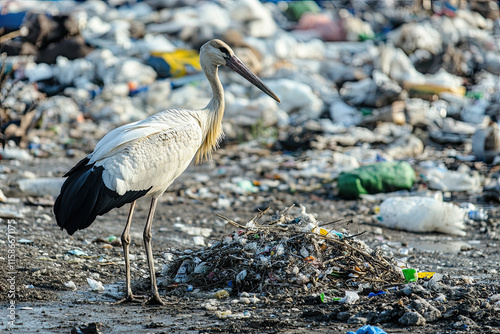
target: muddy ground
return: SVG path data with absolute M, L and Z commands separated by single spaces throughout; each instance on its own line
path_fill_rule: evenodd
M 380 327 L 389 333 L 500 333 L 500 315 L 488 297 L 500 293 L 498 273 L 500 267 L 499 226 L 500 208 L 476 196 L 453 192 L 451 201 L 470 201 L 491 210 L 489 222 L 469 222 L 466 238 L 433 233 L 419 234 L 393 230 L 380 226 L 374 218 L 376 203 L 361 201 L 344 201 L 336 197 L 332 184 L 322 183 L 318 186 L 299 182 L 294 192 L 271 189 L 250 195 L 237 194 L 218 187 L 238 175 L 255 181 L 266 177 L 265 172 L 250 164 L 241 164 L 242 159 L 250 157 L 257 165 L 260 157 L 283 156 L 281 152 L 258 151 L 246 153 L 236 147 L 226 147 L 216 152 L 213 162 L 190 167 L 163 196 L 158 206 L 153 227 L 153 251 L 160 283 L 160 293 L 167 302 L 167 306 L 119 305 L 112 304 L 122 295 L 124 283 L 124 264 L 119 241 L 105 242 L 111 236 L 120 236 L 128 210 L 127 206 L 117 209 L 100 218 L 89 228 L 70 237 L 58 228 L 53 218 L 50 198 L 28 198 L 20 192 L 15 184 L 21 171 L 32 171 L 38 176 L 61 175 L 76 162 L 78 158 L 47 158 L 21 164 L 10 161 L 1 162 L 12 171 L 1 180 L 4 193 L 10 198 L 21 198 L 20 203 L 12 205 L 26 217 L 16 220 L 15 305 L 15 326 L 9 326 L 9 286 L 6 278 L 12 276 L 6 264 L 0 267 L 1 324 L 2 332 L 21 333 L 188 333 L 344 333 L 349 330 L 355 331 L 366 322 Z M 358 237 L 372 247 L 387 245 L 394 254 L 422 272 L 437 272 L 444 275 L 442 290 L 429 289 L 422 280 L 382 296 L 368 297 L 368 291 L 360 292 L 361 299 L 355 305 L 344 305 L 337 302 L 321 303 L 318 297 L 305 291 L 290 291 L 289 295 L 258 295 L 259 302 L 252 304 L 235 303 L 236 296 L 216 303 L 218 311 L 231 310 L 233 314 L 243 314 L 248 317 L 220 319 L 214 310 L 208 310 L 205 304 L 211 297 L 206 294 L 171 296 L 162 284 L 161 270 L 166 261 L 163 254 L 174 249 L 195 249 L 191 227 L 205 228 L 210 234 L 204 242 L 216 241 L 232 231 L 215 213 L 221 214 L 241 222 L 249 221 L 260 209 L 270 208 L 270 214 L 293 204 L 303 205 L 320 220 L 327 222 L 340 218 L 354 221 L 346 227 L 353 233 L 366 232 Z M 136 294 L 146 296 L 148 289 L 147 265 L 142 240 L 142 231 L 149 205 L 148 199 L 138 201 L 131 231 L 131 243 L 133 288 Z M 397 321 L 411 303 L 422 298 L 431 302 L 441 313 L 432 320 L 417 326 L 404 325 Z M 7 259 L 7 228 L 9 220 L 4 219 L 0 222 L 2 263 Z M 88 277 L 101 281 L 106 289 L 103 293 L 92 292 L 87 282 Z M 221 208 L 217 201 L 220 196 L 232 200 L 230 208 Z M 71 250 L 83 250 L 87 256 L 75 256 L 67 253 Z M 199 188 L 207 187 L 211 196 L 200 196 Z M 72 280 L 78 288 L 74 291 L 63 284 Z M 447 300 L 434 301 L 443 293 Z M 290 159 L 307 159 L 298 154 Z M 203 180 L 199 175 L 209 175 Z

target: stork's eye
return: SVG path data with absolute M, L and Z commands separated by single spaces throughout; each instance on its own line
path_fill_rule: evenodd
M 229 53 L 228 49 L 224 47 L 220 47 L 219 50 L 224 53 L 224 54 L 229 55 Z

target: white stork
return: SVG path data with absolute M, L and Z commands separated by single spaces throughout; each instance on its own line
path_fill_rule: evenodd
M 75 231 L 89 227 L 98 215 L 102 215 L 115 208 L 131 203 L 127 221 L 121 237 L 126 267 L 126 297 L 119 302 L 129 302 L 136 301 L 131 289 L 129 254 L 130 237 L 129 232 L 136 200 L 145 195 L 152 197 L 151 204 L 143 235 L 150 274 L 151 296 L 147 303 L 164 304 L 158 293 L 151 244 L 151 227 L 158 198 L 162 195 L 171 183 L 186 169 L 195 156 L 197 163 L 208 157 L 217 146 L 222 134 L 221 126 L 224 110 L 224 94 L 222 85 L 218 77 L 218 67 L 225 64 L 278 102 L 279 98 L 255 75 L 239 60 L 229 46 L 220 40 L 214 39 L 201 46 L 200 57 L 201 66 L 211 86 L 213 95 L 207 106 L 201 110 L 178 109 L 169 109 L 153 115 L 141 121 L 131 123 L 115 129 L 102 138 L 91 153 L 63 176 L 68 177 L 64 183 L 54 205 L 54 212 L 58 225 L 72 235 Z

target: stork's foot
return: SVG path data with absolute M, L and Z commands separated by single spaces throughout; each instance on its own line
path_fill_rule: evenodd
M 141 303 L 142 301 L 142 300 L 137 298 L 137 297 L 132 294 L 128 294 L 126 297 L 114 303 L 117 305 L 121 304 L 136 303 Z
M 167 304 L 161 299 L 159 295 L 153 295 L 144 303 L 147 305 L 159 305 L 163 306 Z

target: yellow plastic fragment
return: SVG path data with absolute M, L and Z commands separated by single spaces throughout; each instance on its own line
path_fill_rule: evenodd
M 217 291 L 214 295 L 215 298 L 220 299 L 224 299 L 228 297 L 229 297 L 229 293 L 225 290 L 221 290 Z
M 418 277 L 419 279 L 426 278 L 432 278 L 432 276 L 436 273 L 434 272 L 418 272 Z

